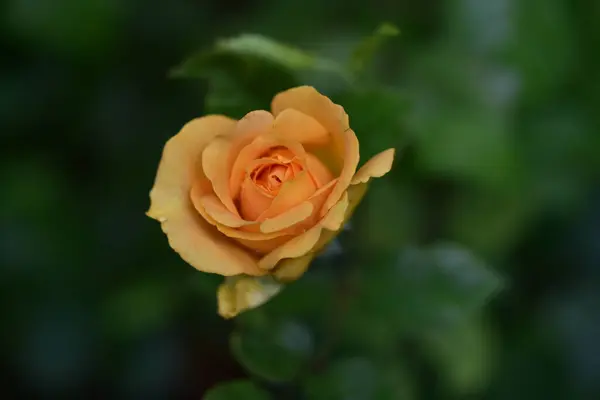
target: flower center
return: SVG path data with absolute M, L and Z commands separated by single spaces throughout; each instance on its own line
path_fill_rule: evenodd
M 297 160 L 294 154 L 285 148 L 275 148 L 270 150 L 258 161 L 262 161 L 250 172 L 250 178 L 256 186 L 263 190 L 267 194 L 272 196 L 276 195 L 283 183 L 294 178 L 297 174 L 303 170 L 302 165 Z

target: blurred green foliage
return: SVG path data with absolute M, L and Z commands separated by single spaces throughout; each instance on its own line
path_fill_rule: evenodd
M 600 397 L 600 314 L 600 50 L 600 5 L 588 0 L 543 0 L 318 1 L 232 0 L 218 1 L 59 1 L 1 0 L 0 131 L 3 152 L 0 163 L 0 320 L 4 334 L 0 343 L 3 398 L 278 399 L 594 399 Z M 374 183 L 347 228 L 300 280 L 291 284 L 268 303 L 229 322 L 217 317 L 215 291 L 222 278 L 196 272 L 171 251 L 158 225 L 143 215 L 163 144 L 187 121 L 201 114 L 219 112 L 235 117 L 269 105 L 274 94 L 297 84 L 312 84 L 345 108 L 360 140 L 362 161 L 391 146 L 398 150 L 394 170 Z

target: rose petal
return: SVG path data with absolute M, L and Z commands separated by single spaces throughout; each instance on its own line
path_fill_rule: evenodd
M 307 153 L 306 158 L 306 162 L 308 171 L 315 181 L 317 188 L 319 188 L 331 181 L 333 179 L 333 175 L 325 165 L 313 154 Z
M 271 205 L 257 220 L 263 221 L 267 219 L 272 218 L 286 211 L 308 199 L 311 195 L 315 193 L 316 188 L 310 176 L 307 172 L 301 172 L 293 180 L 287 181 L 282 184 L 278 194 L 274 199 Z
M 262 213 L 270 207 L 273 201 L 273 197 L 267 196 L 264 191 L 257 187 L 255 183 L 248 177 L 243 181 L 239 202 L 241 215 L 247 220 L 256 221 Z
M 308 86 L 302 86 L 282 92 L 276 95 L 272 102 L 272 112 L 277 118 L 284 110 L 292 108 L 313 117 L 332 135 L 334 151 L 338 154 L 338 158 L 343 159 L 343 164 L 337 184 L 321 210 L 321 216 L 325 215 L 332 206 L 337 203 L 351 182 L 359 162 L 359 146 L 355 133 L 350 129 L 348 116 L 342 107 L 334 103 L 328 98 L 322 95 L 313 88 Z
M 321 211 L 321 215 L 325 215 L 332 206 L 337 203 L 350 184 L 355 173 L 359 160 L 359 144 L 355 134 L 352 130 L 349 129 L 343 133 L 344 141 L 344 165 L 337 183 L 329 197 L 325 202 Z
M 337 236 L 344 225 L 352 216 L 357 206 L 362 199 L 368 186 L 367 184 L 359 184 L 350 186 L 347 192 L 348 200 L 348 205 L 344 214 L 343 220 L 338 229 L 327 229 L 323 231 L 319 240 L 314 249 L 315 252 L 319 252 L 326 247 L 329 242 Z M 334 228 L 333 224 L 329 228 Z
M 305 151 L 301 144 L 297 142 L 293 142 L 266 135 L 257 137 L 240 151 L 235 161 L 231 170 L 231 175 L 229 181 L 232 197 L 235 198 L 238 196 L 241 189 L 241 185 L 247 173 L 248 167 L 253 161 L 262 157 L 270 148 L 279 147 L 279 146 L 288 148 L 293 153 L 294 153 L 301 163 L 304 163 L 306 155 Z
M 290 259 L 284 259 L 278 264 L 277 269 L 273 272 L 273 276 L 279 281 L 284 283 L 288 283 L 293 281 L 297 279 L 305 273 L 309 266 L 315 256 L 315 253 L 309 253 L 301 257 Z
M 321 233 L 325 226 L 337 226 L 337 221 L 342 220 L 348 205 L 348 201 L 340 201 L 338 204 L 334 205 L 326 216 L 318 223 L 313 227 L 264 256 L 259 262 L 259 268 L 270 270 L 274 268 L 282 259 L 293 258 L 298 258 L 312 251 L 319 240 Z
M 217 291 L 218 309 L 218 314 L 225 318 L 231 318 L 246 310 L 258 307 L 263 304 L 278 293 L 283 286 L 270 277 L 261 277 L 261 278 L 246 276 L 239 277 L 228 277 L 219 287 Z
M 276 236 L 270 239 L 260 239 L 232 238 L 242 245 L 247 248 L 254 251 L 258 254 L 263 255 L 268 253 L 281 246 L 294 237 L 295 235 L 282 234 L 284 232 L 276 232 L 268 235 Z M 243 232 L 242 230 L 241 234 L 257 234 L 252 232 Z M 262 235 L 266 235 L 267 234 L 258 233 Z
M 200 205 L 213 220 L 222 225 L 234 228 L 255 224 L 257 222 L 245 220 L 232 213 L 226 208 L 223 205 L 215 195 L 206 195 L 199 198 Z M 192 199 L 195 205 L 197 196 L 194 196 L 192 190 Z
M 311 149 L 316 155 L 317 151 L 320 159 L 324 161 L 331 171 L 337 174 L 341 169 L 344 162 L 344 139 L 341 134 L 349 128 L 349 121 L 348 116 L 342 107 L 334 103 L 328 98 L 309 86 L 302 86 L 287 90 L 276 95 L 273 100 L 271 106 L 274 115 L 277 117 L 288 109 L 294 109 L 314 118 L 328 131 L 331 136 L 331 142 L 329 146 L 322 147 L 319 149 Z
M 263 221 L 260 226 L 260 231 L 264 233 L 270 233 L 283 230 L 292 226 L 305 220 L 313 214 L 313 203 L 306 201 L 272 218 L 269 218 Z
M 341 107 L 335 104 L 328 98 L 309 86 L 301 86 L 287 90 L 276 95 L 273 100 L 271 105 L 273 114 L 277 117 L 287 109 L 294 109 L 314 118 L 317 121 L 330 133 L 342 132 L 349 127 L 348 116 Z
M 348 193 L 344 192 L 340 200 L 331 210 L 335 210 L 329 212 L 326 217 L 322 219 L 321 225 L 326 229 L 332 231 L 336 231 L 340 229 L 345 221 L 345 214 L 349 206 L 349 202 Z
M 273 124 L 273 133 L 288 140 L 297 141 L 304 144 L 321 145 L 327 144 L 330 139 L 328 132 L 316 119 L 297 110 L 288 108 L 278 114 Z
M 363 165 L 356 173 L 352 179 L 351 184 L 354 185 L 360 183 L 366 183 L 371 177 L 381 177 L 390 171 L 393 163 L 395 153 L 395 149 L 391 148 L 384 151 L 374 156 Z
M 161 222 L 162 229 L 168 237 L 170 246 L 189 264 L 202 271 L 224 275 L 248 274 L 255 275 L 263 273 L 257 267 L 256 260 L 245 251 L 231 243 L 200 217 L 194 209 L 190 197 L 190 190 L 197 177 L 197 160 L 206 144 L 217 135 L 224 134 L 234 127 L 236 122 L 226 117 L 213 115 L 193 120 L 184 126 L 180 132 L 169 140 L 165 146 L 153 188 L 150 193 L 151 206 L 147 213 L 148 216 Z
M 202 167 L 206 176 L 211 182 L 215 193 L 222 203 L 230 212 L 239 217 L 239 214 L 233 202 L 228 183 L 228 177 L 229 173 L 228 166 L 228 160 L 229 156 L 232 152 L 230 141 L 224 138 L 216 138 L 208 145 L 202 154 Z
M 207 146 L 202 155 L 202 168 L 207 177 L 212 183 L 214 192 L 229 211 L 238 216 L 240 216 L 233 202 L 233 196 L 229 185 L 231 172 L 233 163 L 241 149 L 261 134 L 268 132 L 272 127 L 273 117 L 268 111 L 258 110 L 247 114 L 236 124 L 234 129 L 230 130 L 228 135 L 216 138 Z

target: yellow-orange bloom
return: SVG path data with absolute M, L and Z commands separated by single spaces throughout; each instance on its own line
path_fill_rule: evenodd
M 311 87 L 302 86 L 280 93 L 273 99 L 271 112 L 261 110 L 251 112 L 238 121 L 219 115 L 211 115 L 191 120 L 165 146 L 154 185 L 150 193 L 151 205 L 147 215 L 160 222 L 172 248 L 187 262 L 199 270 L 229 276 L 256 276 L 271 275 L 284 282 L 296 279 L 305 272 L 313 257 L 336 235 L 362 197 L 370 178 L 383 176 L 391 169 L 395 149 L 389 149 L 373 157 L 357 171 L 359 160 L 359 144 L 355 134 L 350 128 L 348 116 L 342 107 L 334 103 Z M 226 294 L 221 290 L 219 296 L 220 313 L 228 318 L 242 310 L 230 305 L 231 290 Z

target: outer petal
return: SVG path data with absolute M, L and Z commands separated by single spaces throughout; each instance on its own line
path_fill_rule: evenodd
M 348 116 L 341 107 L 335 104 L 328 98 L 322 95 L 312 87 L 308 86 L 300 86 L 280 93 L 275 96 L 272 102 L 272 109 L 273 113 L 277 118 L 285 109 L 294 109 L 299 111 L 314 118 L 331 134 L 342 132 L 348 128 Z
M 355 134 L 352 130 L 349 129 L 342 133 L 344 145 L 344 165 L 337 183 L 329 197 L 325 202 L 321 211 L 321 215 L 325 215 L 332 206 L 338 202 L 347 189 L 356 171 L 359 160 L 359 144 Z
M 348 199 L 345 193 L 342 200 L 336 204 L 322 220 L 316 225 L 302 234 L 292 239 L 283 245 L 264 256 L 259 262 L 259 267 L 263 269 L 270 270 L 274 268 L 280 261 L 284 259 L 301 257 L 311 252 L 319 240 L 321 233 L 325 226 L 333 227 L 337 227 L 341 222 L 348 206 Z
M 225 138 L 216 138 L 209 144 L 202 154 L 202 167 L 205 174 L 212 184 L 214 192 L 225 207 L 233 214 L 239 217 L 239 214 L 233 202 L 228 183 L 229 181 L 228 159 L 231 152 L 231 142 Z
M 332 135 L 334 149 L 339 158 L 343 160 L 343 164 L 337 184 L 321 210 L 321 216 L 325 215 L 332 206 L 338 202 L 352 180 L 359 162 L 359 146 L 355 133 L 350 129 L 348 116 L 342 107 L 333 103 L 330 99 L 316 91 L 313 87 L 302 86 L 277 94 L 273 100 L 272 105 L 273 114 L 277 117 L 287 109 L 295 109 L 313 117 Z
M 310 264 L 315 256 L 312 252 L 298 258 L 288 259 L 282 260 L 278 265 L 276 269 L 273 274 L 278 281 L 286 283 L 291 282 L 297 279 L 304 274 L 307 270 Z
M 394 160 L 395 149 L 391 148 L 376 155 L 366 162 L 357 172 L 352 179 L 351 184 L 354 185 L 360 183 L 366 183 L 371 177 L 381 177 L 390 171 Z
M 324 145 L 329 142 L 330 136 L 327 130 L 314 118 L 295 109 L 287 108 L 278 114 L 273 125 L 273 133 L 278 136 L 305 144 Z
M 260 231 L 264 233 L 270 233 L 280 231 L 290 227 L 305 220 L 311 216 L 313 212 L 313 204 L 309 201 L 305 201 L 274 217 L 267 219 L 260 224 Z
M 343 221 L 337 229 L 325 230 L 322 233 L 317 244 L 315 245 L 314 252 L 318 253 L 326 247 L 329 242 L 335 238 L 339 233 L 339 232 L 344 225 L 352 216 L 356 208 L 364 196 L 368 187 L 368 184 L 359 184 L 350 186 L 347 192 L 348 196 L 348 205 L 344 214 Z M 335 228 L 334 223 L 329 228 Z
M 170 245 L 187 262 L 199 270 L 224 275 L 248 274 L 253 275 L 260 274 L 255 259 L 246 252 L 232 244 L 199 216 L 192 205 L 189 194 L 193 183 L 197 177 L 197 159 L 208 142 L 216 136 L 224 133 L 233 128 L 235 121 L 225 117 L 213 115 L 195 119 L 184 126 L 180 132 L 169 140 L 165 146 L 153 188 L 150 193 L 151 205 L 147 215 L 161 222 L 161 227 L 167 235 Z

